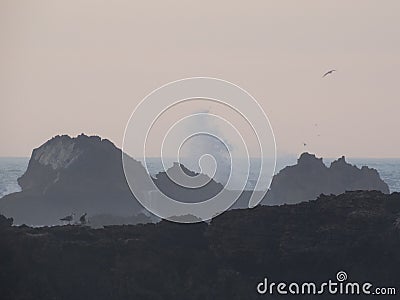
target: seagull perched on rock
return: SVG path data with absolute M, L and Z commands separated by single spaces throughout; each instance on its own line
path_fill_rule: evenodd
M 85 225 L 87 222 L 86 218 L 87 214 L 88 213 L 84 213 L 80 218 L 79 220 L 81 225 Z
M 322 78 L 323 78 L 328 75 L 332 74 L 332 73 L 337 71 L 334 69 L 332 69 L 323 74 Z
M 69 225 L 73 219 L 74 215 L 74 213 L 72 213 L 72 214 L 60 219 L 62 221 L 68 222 Z

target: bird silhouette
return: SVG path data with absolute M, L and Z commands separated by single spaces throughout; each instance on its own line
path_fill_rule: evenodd
M 80 218 L 79 220 L 81 225 L 85 225 L 87 222 L 86 218 L 87 214 L 88 213 L 84 213 Z
M 332 69 L 323 74 L 322 78 L 323 78 L 328 75 L 332 74 L 332 73 L 337 71 L 334 69 Z
M 68 222 L 70 224 L 73 219 L 74 215 L 74 213 L 71 213 L 73 214 L 67 216 L 60 219 L 62 221 Z

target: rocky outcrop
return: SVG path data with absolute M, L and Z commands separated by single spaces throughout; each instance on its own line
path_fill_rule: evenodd
M 13 217 L 16 224 L 43 225 L 61 224 L 59 219 L 74 212 L 77 218 L 85 212 L 93 219 L 95 226 L 114 224 L 123 224 L 136 223 L 136 216 L 145 210 L 132 194 L 126 181 L 122 164 L 122 151 L 107 139 L 102 139 L 97 136 L 87 136 L 83 134 L 73 138 L 66 135 L 54 137 L 38 148 L 33 150 L 26 172 L 17 180 L 23 191 L 8 195 L 0 199 L 0 210 L 3 214 Z M 222 190 L 223 186 L 206 175 L 193 172 L 181 164 L 175 163 L 172 167 L 165 172 L 161 172 L 153 178 L 154 184 L 164 193 L 175 200 L 185 202 L 200 202 L 213 197 Z M 155 188 L 146 180 L 149 176 L 140 162 L 128 157 L 125 162 L 131 164 L 130 169 L 130 176 L 134 176 L 133 181 L 147 194 Z M 188 188 L 188 184 L 196 184 L 199 188 Z M 158 220 L 153 215 L 148 220 Z M 183 186 L 178 185 L 174 180 L 178 180 Z
M 261 299 L 255 288 L 266 276 L 270 282 L 313 282 L 317 284 L 335 279 L 338 271 L 346 271 L 349 282 L 371 282 L 374 287 L 395 287 L 399 293 L 400 245 L 400 232 L 396 224 L 400 211 L 400 194 L 387 195 L 380 192 L 357 191 L 335 196 L 321 196 L 317 200 L 293 205 L 271 206 L 259 206 L 253 209 L 231 210 L 214 219 L 210 224 L 176 224 L 164 221 L 160 223 L 130 226 L 110 226 L 97 230 L 82 226 L 59 226 L 47 228 L 35 228 L 10 226 L 11 220 L 0 216 L 0 298 L 5 300 L 14 299 L 98 299 L 257 299 Z M 320 296 L 294 295 L 291 299 L 348 299 L 354 296 L 325 294 Z M 265 294 L 266 299 L 289 299 L 283 296 Z M 393 295 L 387 299 L 396 299 Z
M 155 183 L 162 193 L 177 201 L 189 203 L 195 203 L 208 200 L 217 195 L 223 189 L 223 185 L 210 178 L 209 176 L 189 170 L 184 165 L 175 162 L 172 167 L 163 172 L 158 173 L 154 181 Z
M 289 203 L 296 203 L 316 198 L 319 194 L 333 194 L 338 195 L 346 191 L 365 190 L 376 190 L 385 193 L 389 193 L 389 189 L 386 183 L 380 177 L 376 170 L 364 166 L 360 169 L 352 165 L 347 163 L 344 156 L 335 161 L 328 167 L 323 163 L 322 158 L 318 158 L 314 155 L 307 153 L 303 153 L 299 158 L 297 164 L 293 166 L 289 166 L 283 169 L 273 178 L 270 189 L 263 203 L 269 205 Z
M 26 172 L 18 181 L 23 191 L 8 195 L 0 199 L 0 213 L 14 218 L 16 224 L 43 225 L 59 224 L 59 219 L 74 212 L 76 217 L 86 212 L 89 217 L 95 215 L 109 215 L 109 219 L 120 218 L 126 222 L 126 218 L 130 218 L 144 211 L 144 209 L 131 193 L 125 178 L 122 163 L 122 151 L 108 140 L 95 136 L 82 135 L 74 138 L 65 135 L 54 137 L 38 148 L 34 149 Z M 299 159 L 297 165 L 285 168 L 273 178 L 271 189 L 263 200 L 263 204 L 274 204 L 291 203 L 314 199 L 321 194 L 339 194 L 347 190 L 378 190 L 388 193 L 388 187 L 380 178 L 376 170 L 365 167 L 359 169 L 346 163 L 344 157 L 332 163 L 328 169 L 321 160 L 305 152 Z M 175 163 L 171 168 L 156 175 L 153 182 L 164 194 L 178 201 L 190 203 L 205 201 L 215 196 L 223 189 L 222 185 L 206 175 L 190 171 L 181 164 Z M 130 175 L 145 195 L 152 197 L 153 186 L 147 180 L 148 174 L 140 162 L 128 157 L 126 163 L 130 164 Z M 236 202 L 231 208 L 246 208 L 252 191 L 244 191 Z M 231 191 L 233 198 L 235 193 L 230 190 L 225 196 L 230 198 Z
M 22 188 L 21 192 L 8 195 L 0 199 L 0 211 L 8 216 L 12 216 L 17 224 L 23 223 L 36 225 L 59 224 L 59 218 L 74 212 L 78 215 L 86 211 L 90 215 L 101 214 L 105 213 L 114 215 L 127 216 L 137 214 L 143 210 L 141 206 L 133 196 L 126 182 L 122 165 L 122 152 L 111 141 L 95 136 L 87 136 L 82 134 L 74 139 L 66 135 L 54 137 L 38 148 L 33 150 L 26 173 L 17 181 Z M 147 174 L 141 163 L 129 158 L 129 163 L 133 164 L 135 171 L 135 179 L 141 181 Z

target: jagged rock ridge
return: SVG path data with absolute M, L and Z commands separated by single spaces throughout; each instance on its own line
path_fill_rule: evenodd
M 188 169 L 184 165 L 175 162 L 172 167 L 166 170 L 166 172 L 159 172 L 155 177 L 155 182 L 158 188 L 166 195 L 177 201 L 195 203 L 208 200 L 216 195 L 224 188 L 222 184 L 216 182 L 215 180 L 204 174 L 194 172 Z
M 304 153 L 299 158 L 296 165 L 286 167 L 273 177 L 270 189 L 263 204 L 272 204 L 295 203 L 303 201 L 314 199 L 321 194 L 333 194 L 338 195 L 346 191 L 365 190 L 377 190 L 385 193 L 389 193 L 388 185 L 380 178 L 379 174 L 376 170 L 364 166 L 360 169 L 357 167 L 347 163 L 344 156 L 335 161 L 328 167 L 324 164 L 322 158 L 317 158 L 314 154 Z
M 32 152 L 27 171 L 18 181 L 22 189 L 21 192 L 8 195 L 0 199 L 0 212 L 8 216 L 12 216 L 17 224 L 46 225 L 58 224 L 60 218 L 75 212 L 77 217 L 86 211 L 89 216 L 98 215 L 112 215 L 131 218 L 145 210 L 132 194 L 126 181 L 122 165 L 122 151 L 108 140 L 95 136 L 90 137 L 82 134 L 74 139 L 66 135 L 54 137 Z M 381 180 L 376 170 L 365 167 L 359 169 L 346 163 L 344 158 L 334 161 L 329 168 L 313 155 L 305 153 L 300 157 L 296 166 L 287 167 L 274 177 L 271 188 L 263 202 L 265 204 L 274 204 L 291 203 L 314 199 L 320 194 L 339 194 L 347 190 L 378 190 L 389 193 L 387 185 Z M 153 181 L 162 192 L 176 200 L 184 202 L 200 202 L 210 199 L 222 190 L 223 186 L 207 176 L 190 171 L 181 164 L 175 163 L 168 171 L 157 174 Z M 136 183 L 142 188 L 144 194 L 151 197 L 154 186 L 149 185 L 148 174 L 140 162 L 129 157 L 127 161 L 130 165 Z M 244 191 L 232 208 L 247 208 L 251 191 Z M 177 185 L 171 178 L 175 177 L 184 183 L 186 179 L 197 181 L 200 188 L 194 188 Z
M 8 195 L 0 199 L 0 210 L 3 214 L 13 217 L 17 224 L 44 225 L 50 225 L 59 224 L 59 219 L 74 212 L 76 217 L 85 212 L 95 221 L 107 220 L 106 225 L 113 220 L 118 220 L 117 224 L 128 221 L 133 223 L 134 216 L 144 212 L 148 213 L 135 198 L 127 184 L 122 164 L 122 151 L 107 139 L 102 139 L 97 136 L 87 136 L 82 134 L 74 138 L 67 135 L 54 137 L 33 151 L 26 172 L 17 180 L 23 191 Z M 161 172 L 152 179 L 159 189 L 174 199 L 184 202 L 198 202 L 209 199 L 224 188 L 206 175 L 196 173 L 189 170 L 181 164 L 176 163 L 165 172 Z M 129 176 L 133 176 L 133 182 L 141 188 L 141 192 L 146 195 L 155 188 L 149 182 L 149 176 L 140 162 L 128 157 L 125 163 L 131 164 Z M 181 174 L 187 175 L 190 179 L 198 182 L 201 187 L 193 189 L 180 186 L 169 178 L 179 178 Z
M 87 211 L 90 215 L 101 214 L 112 214 L 126 216 L 137 214 L 143 210 L 141 206 L 131 193 L 125 178 L 122 165 L 122 152 L 111 141 L 95 136 L 87 136 L 82 134 L 73 139 L 66 135 L 54 137 L 38 148 L 33 150 L 27 170 L 18 182 L 22 189 L 21 192 L 8 195 L 0 199 L 0 210 L 5 214 L 13 217 L 18 224 L 23 223 L 41 225 L 58 223 L 58 219 L 75 211 L 77 215 Z M 147 174 L 141 163 L 129 157 L 128 163 L 133 164 L 135 178 L 140 182 Z

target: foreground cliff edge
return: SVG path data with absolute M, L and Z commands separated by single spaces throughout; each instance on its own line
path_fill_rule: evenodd
M 55 137 L 33 150 L 26 173 L 17 180 L 23 191 L 8 195 L 0 199 L 0 213 L 14 218 L 15 224 L 46 225 L 60 224 L 59 219 L 74 212 L 78 216 L 86 212 L 92 219 L 94 224 L 116 224 L 145 222 L 147 212 L 131 193 L 125 178 L 122 163 L 122 151 L 107 139 L 82 134 L 74 138 L 64 135 Z M 278 205 L 286 203 L 297 203 L 314 199 L 321 194 L 339 194 L 349 190 L 378 190 L 389 194 L 388 185 L 381 180 L 377 171 L 366 167 L 358 168 L 347 163 L 343 157 L 332 163 L 330 167 L 325 166 L 322 159 L 308 153 L 304 153 L 299 157 L 297 165 L 286 167 L 274 176 L 271 187 L 261 204 Z M 206 200 L 219 193 L 224 186 L 203 174 L 198 178 L 209 179 L 209 184 L 197 189 L 181 188 L 168 178 L 167 173 L 177 173 L 178 168 L 191 177 L 198 174 L 187 169 L 182 165 L 175 163 L 168 171 L 157 174 L 153 179 L 154 183 L 164 194 L 183 202 L 198 202 Z M 150 195 L 151 188 L 142 181 L 148 174 L 140 162 L 127 156 L 127 160 L 133 170 L 134 181 L 143 188 L 142 193 Z M 247 208 L 251 191 L 245 191 L 231 208 Z M 155 219 L 147 217 L 147 223 Z
M 379 192 L 356 191 L 336 196 L 321 196 L 317 200 L 293 205 L 271 206 L 260 206 L 253 209 L 231 210 L 214 219 L 211 223 L 179 224 L 163 221 L 156 224 L 121 226 L 110 226 L 103 229 L 93 229 L 83 226 L 62 226 L 35 228 L 24 226 L 11 226 L 12 220 L 0 216 L 0 299 L 221 299 L 259 299 L 256 289 L 257 283 L 267 277 L 272 281 L 324 282 L 334 278 L 338 271 L 345 271 L 351 280 L 362 283 L 368 281 L 377 286 L 395 287 L 399 292 L 400 248 L 400 193 L 394 193 L 390 195 Z M 341 295 L 322 295 L 323 299 L 341 299 Z M 297 295 L 292 299 L 310 299 L 310 296 Z

